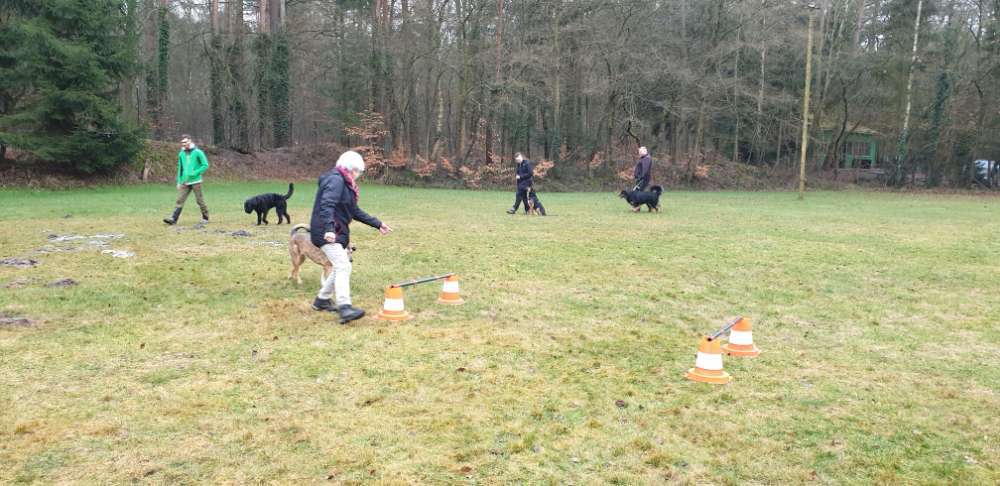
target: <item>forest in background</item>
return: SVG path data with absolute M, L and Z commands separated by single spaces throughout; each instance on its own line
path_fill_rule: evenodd
M 850 133 L 860 131 L 877 136 L 881 183 L 968 186 L 974 182 L 972 161 L 1000 157 L 1000 0 L 821 0 L 811 3 L 784 0 L 542 1 L 492 0 L 52 0 L 54 4 L 87 4 L 80 15 L 95 16 L 111 40 L 122 39 L 121 57 L 131 57 L 132 67 L 105 81 L 103 96 L 112 97 L 122 129 L 143 129 L 150 138 L 170 141 L 185 132 L 208 144 L 245 153 L 298 145 L 331 144 L 362 149 L 376 176 L 402 171 L 424 179 L 459 179 L 473 186 L 510 177 L 515 150 L 541 162 L 550 176 L 570 181 L 616 178 L 630 170 L 639 144 L 649 146 L 659 170 L 678 183 L 695 181 L 715 165 L 738 163 L 763 173 L 794 174 L 799 162 L 809 17 L 813 26 L 808 171 L 812 177 L 836 172 Z M 0 81 L 0 143 L 17 149 L 33 125 L 24 112 L 45 90 L 29 77 L 20 82 Z M 0 37 L 17 42 L 18 25 L 50 14 L 30 2 L 16 0 L 0 10 Z M 19 61 L 16 52 L 0 58 L 4 71 Z

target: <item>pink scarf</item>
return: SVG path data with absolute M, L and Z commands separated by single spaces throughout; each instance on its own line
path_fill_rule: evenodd
M 336 167 L 336 170 L 340 173 L 351 190 L 355 194 L 356 202 L 360 200 L 359 188 L 357 184 L 351 174 L 346 168 L 342 167 Z

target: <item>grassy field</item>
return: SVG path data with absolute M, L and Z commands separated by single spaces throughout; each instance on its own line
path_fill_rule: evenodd
M 386 283 L 450 270 L 461 275 L 464 307 L 434 304 L 439 284 L 408 289 L 405 304 L 417 318 L 401 324 L 367 318 L 345 327 L 310 309 L 320 268 L 307 262 L 300 288 L 288 281 L 287 226 L 254 227 L 241 201 L 259 192 L 284 191 L 284 184 L 210 184 L 205 190 L 214 221 L 198 230 L 193 198 L 176 229 L 159 222 L 170 208 L 174 188 L 141 186 L 64 192 L 0 191 L 0 256 L 38 259 L 36 268 L 0 267 L 0 313 L 32 319 L 32 326 L 0 326 L 0 482 L 89 483 L 519 483 L 996 484 L 1000 479 L 1000 199 L 860 193 L 817 193 L 800 202 L 788 193 L 667 193 L 662 214 L 632 214 L 613 194 L 541 194 L 550 217 L 506 216 L 514 194 L 364 186 L 361 204 L 397 230 L 386 238 L 357 223 L 353 292 L 355 304 L 375 313 Z M 752 316 L 759 359 L 725 359 L 733 383 L 716 387 L 684 380 L 699 338 L 735 315 Z M 293 222 L 307 221 L 314 185 L 303 182 L 290 203 Z M 49 235 L 125 234 L 111 240 L 50 242 Z M 113 258 L 104 249 L 135 252 L 132 258 Z M 64 277 L 78 282 L 71 287 L 48 287 Z

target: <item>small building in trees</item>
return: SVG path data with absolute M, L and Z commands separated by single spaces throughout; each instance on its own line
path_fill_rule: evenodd
M 820 132 L 821 143 L 816 146 L 820 160 L 826 160 L 826 151 L 831 142 L 841 138 L 838 144 L 838 150 L 830 167 L 843 170 L 857 169 L 866 170 L 878 169 L 879 141 L 880 134 L 875 130 L 848 122 L 846 131 L 841 136 L 841 127 L 824 127 Z

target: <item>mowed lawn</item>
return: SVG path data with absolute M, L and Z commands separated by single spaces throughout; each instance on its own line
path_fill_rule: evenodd
M 360 205 L 396 228 L 388 237 L 358 223 L 352 227 L 357 250 L 352 282 L 355 303 L 374 315 L 390 282 L 451 271 L 460 275 L 465 306 L 436 305 L 437 282 L 406 290 L 406 307 L 416 318 L 399 324 L 365 318 L 346 327 L 309 307 L 317 289 L 319 266 L 306 262 L 302 287 L 289 282 L 288 226 L 256 227 L 242 209 L 243 199 L 261 192 L 285 192 L 286 183 L 210 184 L 205 189 L 214 220 L 199 230 L 193 196 L 176 229 L 162 224 L 175 194 L 170 186 L 141 186 L 60 192 L 0 191 L 0 257 L 36 258 L 36 268 L 0 267 L 0 313 L 32 319 L 33 326 L 0 325 L 0 482 L 85 483 L 516 483 L 997 484 L 1000 474 L 1000 198 L 816 192 L 800 203 L 792 193 L 666 193 L 663 213 L 632 214 L 614 194 L 541 194 L 550 217 L 508 216 L 514 194 L 363 186 Z M 760 358 L 725 358 L 732 384 L 715 386 L 687 381 L 682 374 L 694 364 L 697 339 L 738 314 L 752 317 Z M 307 222 L 315 185 L 304 181 L 290 201 L 293 222 Z M 83 239 L 52 244 L 48 236 L 120 234 L 104 248 Z M 134 251 L 132 258 L 113 258 L 101 249 Z M 78 282 L 72 287 L 48 287 L 64 277 Z M 39 253 L 47 245 L 69 251 Z

